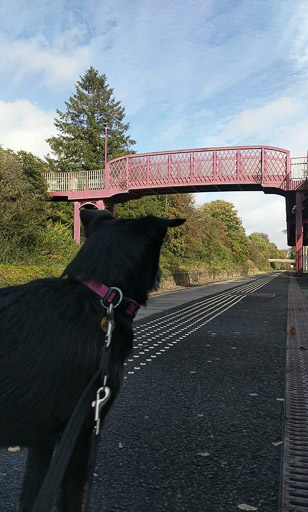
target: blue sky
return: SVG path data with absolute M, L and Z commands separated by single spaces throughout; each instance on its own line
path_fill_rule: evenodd
M 50 150 L 44 139 L 56 133 L 53 123 L 56 109 L 64 110 L 64 103 L 73 92 L 77 81 L 91 65 L 106 75 L 116 98 L 125 107 L 131 135 L 137 142 L 135 149 L 139 152 L 231 145 L 262 144 L 278 146 L 291 150 L 291 156 L 305 156 L 308 146 L 308 3 L 301 0 L 190 0 L 181 2 L 174 0 L 65 0 L 12 0 L 0 3 L 0 144 L 15 150 L 24 149 L 43 157 Z M 280 248 L 286 247 L 286 236 L 280 232 L 285 228 L 284 200 L 278 196 L 266 196 L 261 193 L 198 194 L 197 203 L 220 198 L 232 201 L 238 210 L 247 233 L 265 231 Z

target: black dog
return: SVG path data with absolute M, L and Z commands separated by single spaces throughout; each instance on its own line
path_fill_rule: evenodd
M 96 371 L 105 336 L 101 328 L 101 321 L 105 314 L 97 293 L 89 288 L 88 283 L 118 288 L 135 303 L 145 304 L 150 290 L 156 286 L 159 272 L 159 258 L 161 246 L 168 227 L 178 226 L 183 223 L 183 219 L 166 220 L 150 216 L 135 220 L 115 219 L 106 211 L 81 210 L 81 216 L 87 240 L 73 261 L 69 264 L 60 278 L 39 279 L 24 285 L 0 289 L 0 446 L 20 445 L 29 448 L 25 475 L 20 500 L 20 511 L 30 512 L 51 460 L 55 445 L 61 435 L 82 392 Z M 93 428 L 93 412 L 91 412 L 79 438 L 64 479 L 58 508 L 66 512 L 77 512 L 81 510 L 89 437 Z M 107 406 L 105 412 L 118 392 L 122 378 L 123 364 L 132 348 L 133 332 L 129 316 L 115 310 L 115 328 L 112 338 L 109 367 L 108 385 L 111 389 L 112 397 Z

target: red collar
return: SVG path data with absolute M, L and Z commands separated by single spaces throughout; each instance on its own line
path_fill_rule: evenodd
M 101 304 L 107 309 L 110 304 L 113 304 L 114 308 L 119 308 L 118 310 L 125 314 L 133 320 L 140 306 L 134 299 L 124 297 L 122 292 L 119 288 L 115 287 L 109 287 L 103 284 L 101 285 L 92 280 L 86 281 L 82 280 L 81 282 L 90 289 L 98 295 L 101 299 Z

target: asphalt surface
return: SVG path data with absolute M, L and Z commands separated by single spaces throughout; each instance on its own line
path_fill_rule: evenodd
M 106 421 L 98 463 L 91 510 L 142 512 L 166 511 L 223 512 L 239 511 L 239 505 L 248 505 L 264 512 L 278 511 L 281 444 L 282 426 L 284 406 L 284 375 L 286 323 L 287 276 L 281 276 L 250 296 L 186 338 L 126 380 L 120 397 Z M 182 316 L 180 307 L 175 309 L 179 322 Z M 161 321 L 157 314 L 157 324 Z
M 204 321 L 207 313 L 202 313 L 197 324 L 192 323 L 205 299 L 199 298 L 190 303 L 193 313 L 192 317 L 183 304 L 164 313 L 156 313 L 136 322 L 136 342 L 139 351 L 155 341 L 161 342 L 165 349 L 148 349 L 152 355 L 145 352 L 127 365 L 125 381 L 120 395 L 105 421 L 93 488 L 91 511 L 118 512 L 231 512 L 241 510 L 278 511 L 282 428 L 284 408 L 284 376 L 288 279 L 287 275 L 280 275 L 247 297 L 238 287 L 219 310 L 220 296 L 212 307 L 212 321 Z M 16 496 L 19 490 L 25 450 L 16 453 L 0 452 L 0 488 L 1 512 L 16 511 Z M 175 325 L 173 333 L 168 331 L 171 322 Z M 186 322 L 188 328 L 180 327 Z
M 158 313 L 163 313 L 169 309 L 197 299 L 201 299 L 207 296 L 237 287 L 242 284 L 251 282 L 252 281 L 260 279 L 261 275 L 257 275 L 245 276 L 234 279 L 216 282 L 201 286 L 193 286 L 180 290 L 165 292 L 150 296 L 150 297 L 146 306 L 142 306 L 138 312 L 137 316 L 137 320 L 141 320 L 151 315 Z

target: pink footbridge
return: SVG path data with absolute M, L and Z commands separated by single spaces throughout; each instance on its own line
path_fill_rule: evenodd
M 288 244 L 296 247 L 296 270 L 299 275 L 303 272 L 303 245 L 308 245 L 308 188 L 307 157 L 291 158 L 289 150 L 267 146 L 240 146 L 236 147 L 205 148 L 186 150 L 179 150 L 138 154 L 131 154 L 106 162 L 104 169 L 61 173 L 45 173 L 49 192 L 54 200 L 74 201 L 74 237 L 78 244 L 80 240 L 80 229 L 79 212 L 80 208 L 88 205 L 100 209 L 108 209 L 113 213 L 115 204 L 149 195 L 222 191 L 262 191 L 267 194 L 278 194 L 284 196 L 286 201 L 286 211 Z

